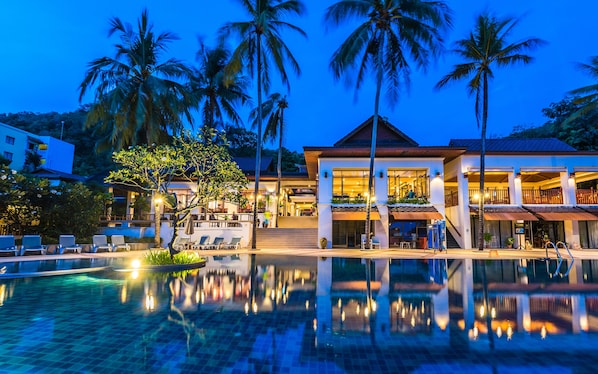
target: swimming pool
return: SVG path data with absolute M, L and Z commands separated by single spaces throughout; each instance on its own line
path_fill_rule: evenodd
M 595 372 L 598 329 L 598 261 L 576 261 L 567 276 L 555 275 L 556 263 L 537 260 L 429 260 L 337 258 L 245 255 L 210 256 L 206 268 L 174 274 L 119 273 L 108 269 L 86 274 L 0 279 L 0 373 L 39 372 L 81 373 L 122 372 L 180 373 L 193 372 L 259 373 L 264 372 L 329 372 L 333 373 L 386 372 L 544 372 L 549 369 L 570 372 Z

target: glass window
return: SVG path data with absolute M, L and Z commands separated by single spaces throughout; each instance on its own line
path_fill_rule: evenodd
M 13 153 L 11 152 L 7 152 L 5 151 L 3 155 L 7 160 L 12 161 L 13 159 Z
M 13 145 L 15 144 L 15 138 L 11 136 L 9 136 L 7 135 L 5 139 L 6 144 Z
M 390 169 L 388 172 L 388 196 L 398 200 L 404 198 L 429 198 L 429 176 L 427 170 L 412 170 Z
M 333 197 L 343 199 L 364 199 L 367 195 L 369 171 L 366 169 L 361 170 L 359 169 L 337 169 L 333 171 Z

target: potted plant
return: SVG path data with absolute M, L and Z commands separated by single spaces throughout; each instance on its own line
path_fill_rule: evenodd
M 506 247 L 509 248 L 513 248 L 514 240 L 514 238 L 512 237 L 507 237 L 505 241 Z
M 327 238 L 323 237 L 321 238 L 320 239 L 320 248 L 322 249 L 326 249 L 327 247 L 328 242 Z
M 485 232 L 483 236 L 484 241 L 486 244 L 487 249 L 490 245 L 491 240 L 492 242 L 493 235 L 491 233 L 487 232 Z

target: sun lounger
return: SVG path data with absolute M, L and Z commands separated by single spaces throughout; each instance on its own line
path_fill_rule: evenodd
M 220 249 L 220 248 L 224 241 L 224 238 L 222 237 L 215 237 L 213 242 L 204 246 L 200 249 Z
M 194 250 L 203 249 L 206 249 L 202 247 L 207 245 L 209 242 L 209 238 L 211 238 L 207 235 L 202 235 L 199 240 L 194 244 L 190 247 Z
M 29 253 L 37 253 L 45 255 L 46 253 L 46 246 L 41 244 L 41 235 L 25 235 L 22 237 L 21 254 L 23 256 Z
M 58 249 L 60 254 L 71 252 L 74 253 L 81 253 L 82 249 L 81 245 L 77 244 L 76 245 L 76 240 L 74 235 L 60 235 L 59 240 L 59 244 Z
M 229 243 L 223 243 L 221 247 L 223 249 L 238 249 L 240 246 L 241 241 L 241 237 L 233 237 Z
M 190 239 L 190 237 L 182 236 L 177 236 L 173 244 L 173 248 L 178 251 L 186 250 L 188 247 Z
M 130 251 L 130 246 L 129 244 L 125 242 L 124 235 L 112 235 L 111 238 L 111 242 L 113 247 L 113 251 L 117 251 L 122 250 Z
M 96 253 L 102 251 L 107 252 L 111 252 L 113 251 L 113 247 L 112 245 L 108 243 L 106 235 L 94 235 L 92 239 L 92 252 Z
M 4 254 L 8 253 L 17 256 L 19 252 L 15 244 L 15 240 L 13 235 L 4 235 L 0 236 L 0 254 Z

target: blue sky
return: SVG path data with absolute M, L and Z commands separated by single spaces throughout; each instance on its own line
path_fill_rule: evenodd
M 100 1 L 38 0 L 3 0 L 0 5 L 0 113 L 70 111 L 78 108 L 78 87 L 91 60 L 104 56 L 113 56 L 117 37 L 107 38 L 108 20 L 114 16 L 135 24 L 143 8 L 147 8 L 156 31 L 172 31 L 181 38 L 170 45 L 168 55 L 194 64 L 198 47 L 197 36 L 203 36 L 208 45 L 212 45 L 217 29 L 227 21 L 246 21 L 247 17 L 234 0 L 170 0 L 104 0 Z M 560 0 L 448 0 L 448 4 L 454 11 L 454 29 L 447 34 L 448 47 L 454 41 L 465 37 L 473 25 L 475 16 L 487 8 L 500 16 L 524 17 L 512 37 L 513 41 L 529 37 L 543 38 L 548 44 L 532 53 L 536 60 L 531 65 L 498 70 L 491 85 L 488 130 L 489 135 L 506 136 L 515 125 L 538 126 L 546 121 L 540 110 L 564 98 L 569 90 L 592 83 L 591 79 L 575 67 L 575 62 L 587 62 L 590 56 L 598 54 L 598 46 L 595 40 L 595 26 L 598 3 L 594 0 L 573 0 L 566 3 Z M 300 77 L 291 76 L 291 91 L 288 96 L 289 106 L 285 114 L 288 127 L 284 146 L 302 152 L 302 146 L 329 146 L 373 114 L 374 81 L 369 79 L 354 101 L 354 89 L 334 80 L 328 66 L 330 56 L 347 35 L 349 28 L 326 30 L 323 24 L 323 13 L 335 0 L 305 0 L 308 12 L 305 18 L 288 20 L 308 32 L 307 40 L 291 34 L 286 41 L 303 69 Z M 434 85 L 458 61 L 448 54 L 431 65 L 426 74 L 414 70 L 410 92 L 403 92 L 398 104 L 392 109 L 383 104 L 381 114 L 421 145 L 447 145 L 450 138 L 471 138 L 479 136 L 473 110 L 473 98 L 468 97 L 463 82 L 435 92 Z M 254 87 L 249 94 L 256 96 Z

